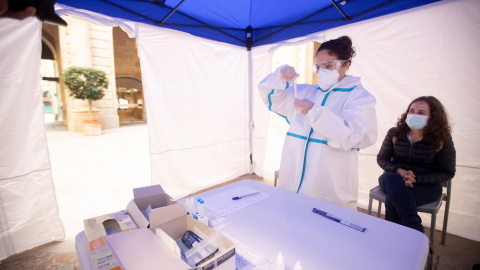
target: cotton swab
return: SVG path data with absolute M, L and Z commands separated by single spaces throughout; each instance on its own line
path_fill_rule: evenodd
M 294 98 L 297 99 L 297 86 L 295 80 L 293 86 L 294 84 Z

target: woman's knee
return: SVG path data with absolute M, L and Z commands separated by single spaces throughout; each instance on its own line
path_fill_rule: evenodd
M 379 185 L 382 190 L 382 191 L 386 192 L 388 186 L 397 185 L 404 185 L 404 181 L 402 177 L 396 173 L 390 172 L 384 172 L 379 178 Z

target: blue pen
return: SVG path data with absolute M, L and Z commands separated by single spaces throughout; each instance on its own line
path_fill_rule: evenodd
M 260 193 L 259 192 L 255 192 L 255 193 L 248 194 L 246 195 L 233 197 L 232 200 L 238 200 L 242 198 L 256 194 Z
M 313 212 L 320 215 L 325 217 L 336 222 L 354 229 L 360 231 L 360 232 L 364 232 L 366 229 L 366 228 L 356 225 L 344 220 L 338 218 L 328 213 L 318 209 L 314 208 L 313 207 Z

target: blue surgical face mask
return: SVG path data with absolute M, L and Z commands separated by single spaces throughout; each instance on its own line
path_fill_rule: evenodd
M 428 116 L 413 114 L 408 114 L 405 121 L 406 123 L 410 128 L 410 129 L 415 130 L 423 129 L 427 124 L 427 122 Z

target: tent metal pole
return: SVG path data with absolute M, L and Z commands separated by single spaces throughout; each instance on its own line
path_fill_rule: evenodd
M 162 25 L 171 15 L 177 11 L 177 9 L 187 0 L 183 0 L 174 8 L 159 22 L 156 24 Z
M 249 142 L 250 174 L 252 174 L 254 166 L 253 161 L 253 91 L 252 64 L 252 51 L 248 49 L 247 53 L 248 79 L 248 116 Z
M 293 23 L 284 25 L 279 29 L 270 33 L 271 34 L 266 35 L 261 38 L 255 40 L 255 42 L 257 42 L 264 39 L 274 35 L 275 34 L 295 25 L 300 23 L 310 18 L 327 10 L 331 8 L 333 6 L 331 5 L 328 6 L 317 11 Z M 270 28 L 268 29 L 273 29 L 273 27 L 266 27 L 268 28 L 263 28 L 265 29 Z
M 108 0 L 99 0 L 101 1 L 118 8 L 138 16 L 150 21 L 160 26 L 168 26 L 170 25 L 175 26 L 175 25 L 179 26 L 181 24 L 174 24 L 162 23 L 172 14 L 173 14 L 180 4 L 174 9 L 165 5 L 159 5 L 165 8 L 167 8 L 171 10 L 169 14 L 161 21 L 159 21 L 144 15 L 140 13 L 124 7 Z M 179 11 L 176 11 L 176 13 L 186 17 L 203 25 L 199 26 L 193 25 L 183 25 L 186 27 L 201 27 L 213 29 L 223 34 L 241 42 L 245 42 L 245 41 L 234 36 L 224 31 L 220 28 L 209 25 L 205 23 L 186 14 Z M 242 31 L 242 29 L 233 29 L 236 30 Z M 186 0 L 183 0 L 182 3 L 185 1 Z
M 251 50 L 253 45 L 252 38 L 253 33 L 253 29 L 250 24 L 245 30 L 245 36 L 247 52 L 247 56 L 248 88 L 248 97 L 247 95 L 248 102 L 248 126 L 249 148 L 250 170 L 250 174 L 254 172 L 253 157 L 253 94 L 252 61 L 252 52 Z
M 156 23 L 157 21 L 152 18 L 151 18 L 140 13 L 124 7 L 120 5 L 115 3 L 108 0 L 99 0 L 101 1 L 111 5 L 128 12 L 136 15 L 143 18 L 153 22 Z
M 350 17 L 344 13 L 344 12 L 338 5 L 334 0 L 330 0 L 332 3 L 342 15 L 345 19 L 346 20 L 351 20 L 351 17 Z

